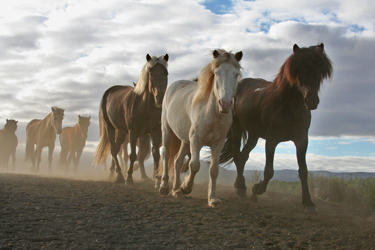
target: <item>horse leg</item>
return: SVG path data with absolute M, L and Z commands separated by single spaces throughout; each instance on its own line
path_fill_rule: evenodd
M 166 124 L 162 124 L 162 164 L 163 170 L 162 179 L 161 181 L 159 176 L 158 178 L 155 173 L 154 173 L 156 181 L 155 184 L 155 188 L 159 188 L 159 193 L 162 195 L 168 195 L 169 191 L 169 166 L 168 166 L 170 151 L 169 153 L 170 147 L 170 145 L 173 134 L 172 135 L 173 132 L 167 123 Z
M 174 175 L 173 184 L 172 195 L 176 197 L 180 197 L 184 195 L 182 193 L 181 190 L 181 183 L 180 178 L 181 168 L 184 162 L 185 156 L 189 154 L 190 150 L 190 145 L 186 143 L 182 142 L 181 141 L 181 145 L 179 151 L 176 156 L 175 158 L 174 167 Z
M 15 170 L 16 155 L 16 154 L 15 150 L 13 153 L 12 151 L 12 172 L 16 171 Z
M 141 178 L 142 180 L 146 180 L 149 179 L 147 175 L 145 170 L 144 161 L 147 156 L 149 152 L 149 143 L 150 143 L 148 134 L 147 136 L 142 136 L 138 138 L 139 145 L 138 148 L 138 162 L 140 170 Z M 160 159 L 160 156 L 159 157 Z
M 36 167 L 35 171 L 38 172 L 39 172 L 40 165 L 41 159 L 42 148 L 43 149 L 41 146 L 37 145 L 36 150 Z
M 308 171 L 306 161 L 306 154 L 308 143 L 308 138 L 306 137 L 305 139 L 297 142 L 295 142 L 297 157 L 299 168 L 298 173 L 299 171 L 299 177 L 301 182 L 302 192 L 302 203 L 304 207 L 304 210 L 308 213 L 316 214 L 317 210 L 314 203 L 312 202 L 308 186 Z
M 123 153 L 122 157 L 124 166 L 124 172 L 126 173 L 128 169 L 128 163 L 129 159 L 128 148 L 128 144 L 125 139 L 125 141 L 122 146 L 122 151 Z
M 222 201 L 218 198 L 216 188 L 216 182 L 219 172 L 219 163 L 220 153 L 224 145 L 225 141 L 224 139 L 214 146 L 211 146 L 211 154 L 210 175 L 208 190 L 208 204 L 210 207 L 214 207 L 220 204 Z
M 273 165 L 274 159 L 275 149 L 278 143 L 273 141 L 266 140 L 266 162 L 264 172 L 264 180 L 260 181 L 258 184 L 254 184 L 252 191 L 253 192 L 252 197 L 251 196 L 252 201 L 257 201 L 257 195 L 259 195 L 263 194 L 266 190 L 267 186 L 269 182 L 273 176 L 274 172 Z
M 74 160 L 74 172 L 77 172 L 80 159 L 81 155 L 82 155 L 83 149 L 81 149 L 77 151 L 76 156 Z
M 244 172 L 244 168 L 246 163 L 249 158 L 249 155 L 252 150 L 256 145 L 258 141 L 257 137 L 249 137 L 242 151 L 240 151 L 241 143 L 241 133 L 239 129 L 237 130 L 234 126 L 233 133 L 233 145 L 234 149 L 233 159 L 236 166 L 237 171 L 237 175 L 236 180 L 234 184 L 234 186 L 236 190 L 236 194 L 241 197 L 245 197 L 246 196 L 247 188 L 245 183 L 245 179 L 243 174 Z
M 198 138 L 193 138 L 193 140 L 191 140 L 190 148 L 191 154 L 191 159 L 189 165 L 190 173 L 184 181 L 181 186 L 181 191 L 183 194 L 187 194 L 191 193 L 193 187 L 195 175 L 196 175 L 200 168 L 200 162 L 199 157 L 202 146 L 198 141 Z
M 56 146 L 52 145 L 50 146 L 49 147 L 48 158 L 49 170 L 50 174 L 52 171 L 52 160 L 54 148 Z
M 154 163 L 154 169 L 153 174 L 154 178 L 156 177 L 156 173 L 158 168 L 160 158 L 160 154 L 159 150 L 161 145 L 162 138 L 162 134 L 161 130 L 159 130 L 156 132 L 151 133 L 152 145 L 152 152 Z
M 137 157 L 136 148 L 137 138 L 137 134 L 131 131 L 130 131 L 129 135 L 131 151 L 130 158 L 130 165 L 128 169 L 126 180 L 126 184 L 128 185 L 132 185 L 133 184 L 133 180 L 132 176 L 134 163 L 136 161 Z
M 114 161 L 116 168 L 117 177 L 115 182 L 118 183 L 124 183 L 125 181 L 125 180 L 122 173 L 121 167 L 118 160 L 118 153 L 125 139 L 126 135 L 127 134 L 119 131 L 118 132 L 117 137 L 115 143 L 113 144 L 111 144 L 111 149 L 112 159 L 114 159 Z
M 73 156 L 74 158 L 74 152 L 70 150 L 68 153 L 67 160 L 65 162 L 65 169 L 68 174 L 70 166 Z

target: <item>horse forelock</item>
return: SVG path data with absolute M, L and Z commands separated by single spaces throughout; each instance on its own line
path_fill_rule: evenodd
M 278 87 L 276 88 L 281 88 L 284 84 L 288 84 L 292 87 L 298 85 L 298 70 L 303 67 L 309 67 L 309 73 L 315 73 L 319 79 L 319 85 L 322 84 L 323 80 L 332 77 L 333 69 L 332 63 L 324 51 L 317 46 L 312 46 L 308 48 L 302 48 L 298 51 L 290 56 L 281 67 L 277 76 L 274 81 Z
M 164 56 L 156 57 L 157 56 L 152 56 L 150 60 L 144 65 L 141 71 L 140 76 L 134 88 L 134 93 L 141 95 L 145 91 L 149 81 L 149 73 L 150 71 L 155 65 L 160 64 L 164 66 L 166 70 L 168 68 L 168 64 L 166 60 L 165 61 Z
M 198 85 L 198 90 L 193 99 L 193 105 L 203 100 L 207 100 L 211 93 L 213 88 L 214 82 L 214 70 L 224 63 L 229 63 L 238 69 L 241 69 L 240 63 L 231 52 L 228 52 L 222 49 L 217 50 L 220 54 L 218 57 L 213 59 L 210 63 L 200 70 L 197 81 Z

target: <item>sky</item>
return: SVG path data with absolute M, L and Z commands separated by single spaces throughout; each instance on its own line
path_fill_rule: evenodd
M 234 52 L 243 51 L 243 77 L 252 77 L 273 80 L 282 64 L 291 53 L 294 44 L 304 47 L 324 43 L 326 52 L 334 64 L 334 73 L 332 79 L 324 81 L 320 94 L 320 104 L 317 110 L 312 111 L 312 124 L 309 132 L 310 138 L 307 158 L 309 170 L 350 171 L 375 172 L 375 83 L 375 2 L 371 0 L 350 1 L 346 0 L 298 0 L 264 0 L 260 1 L 228 0 L 89 0 L 75 1 L 15 0 L 1 3 L 0 18 L 0 128 L 10 118 L 18 120 L 19 151 L 23 152 L 25 141 L 25 128 L 28 122 L 35 118 L 44 118 L 50 111 L 52 105 L 65 108 L 64 126 L 72 126 L 78 121 L 78 115 L 92 116 L 86 152 L 94 152 L 98 139 L 98 114 L 100 99 L 105 90 L 113 85 L 130 85 L 137 80 L 148 54 L 158 56 L 169 53 L 169 83 L 182 79 L 191 79 L 197 76 L 200 69 L 211 60 L 211 51 L 217 48 L 223 48 Z M 297 169 L 294 146 L 290 141 L 279 145 L 276 152 L 275 169 Z M 264 166 L 264 141 L 261 140 L 252 153 L 246 168 L 261 170 Z M 55 150 L 59 151 L 59 143 L 57 139 Z

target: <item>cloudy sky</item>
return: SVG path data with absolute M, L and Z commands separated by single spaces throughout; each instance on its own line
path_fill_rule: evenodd
M 217 1 L 211 0 L 89 0 L 75 1 L 15 0 L 0 4 L 0 127 L 7 118 L 17 118 L 19 126 L 17 133 L 20 143 L 18 150 L 24 151 L 25 126 L 32 119 L 45 117 L 53 104 L 65 109 L 64 127 L 76 124 L 78 115 L 92 115 L 87 151 L 94 151 L 98 138 L 98 126 L 97 117 L 100 98 L 107 88 L 116 84 L 130 85 L 137 80 L 147 54 L 160 56 L 169 53 L 169 83 L 181 79 L 192 79 L 211 59 L 210 52 L 217 47 L 235 52 L 242 50 L 244 54 L 242 62 L 244 77 L 256 77 L 273 80 L 279 68 L 290 54 L 295 43 L 302 47 L 324 43 L 326 52 L 334 64 L 334 74 L 332 80 L 325 81 L 320 96 L 321 102 L 317 110 L 313 111 L 308 158 L 309 169 L 314 170 L 322 169 L 334 171 L 375 171 L 375 69 L 375 2 L 371 0 L 350 1 L 346 0 L 285 0 L 264 0 L 260 1 L 228 0 Z M 297 168 L 294 148 L 291 143 L 284 143 L 279 146 L 275 160 L 275 168 Z M 264 142 L 260 141 L 248 164 L 248 168 L 261 169 L 264 165 Z

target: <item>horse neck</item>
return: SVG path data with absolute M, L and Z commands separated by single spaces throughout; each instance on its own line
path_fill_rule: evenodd
M 273 106 L 278 106 L 278 108 L 285 108 L 298 109 L 302 107 L 303 109 L 305 106 L 303 100 L 303 95 L 298 87 L 295 85 L 292 86 L 290 83 L 285 80 L 281 82 L 278 82 L 275 80 L 268 89 L 268 101 L 267 99 L 268 104 L 273 104 Z
M 54 132 L 54 126 L 53 122 L 54 122 L 53 118 L 53 114 L 52 112 L 50 113 L 42 120 L 40 124 L 41 124 L 41 126 L 45 125 L 46 130 L 51 131 L 53 130 Z

